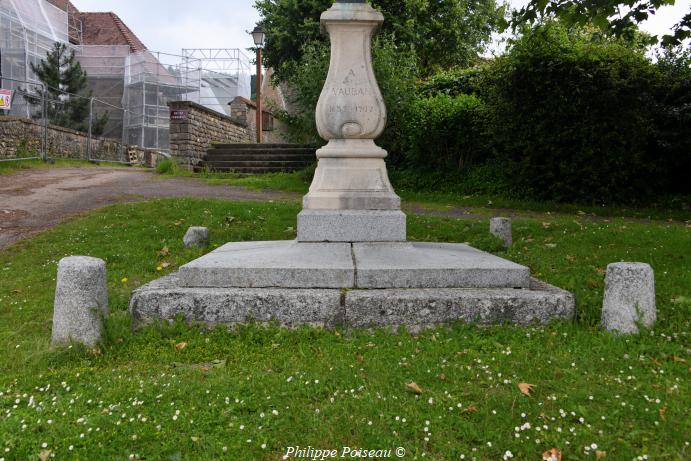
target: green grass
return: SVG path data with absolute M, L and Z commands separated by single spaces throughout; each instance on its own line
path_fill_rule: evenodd
M 131 290 L 199 256 L 203 251 L 184 249 L 180 241 L 188 225 L 210 226 L 213 247 L 234 240 L 293 239 L 298 203 L 263 204 L 184 199 L 111 206 L 0 251 L 0 456 L 10 460 L 38 459 L 42 450 L 50 450 L 56 459 L 110 460 L 129 459 L 182 459 L 279 460 L 288 446 L 335 448 L 350 446 L 377 449 L 406 448 L 406 459 L 456 459 L 501 460 L 508 449 L 518 459 L 539 459 L 542 452 L 554 446 L 563 450 L 565 460 L 595 460 L 595 450 L 608 452 L 606 459 L 689 459 L 689 325 L 691 309 L 690 230 L 680 224 L 624 222 L 597 223 L 580 217 L 551 216 L 515 221 L 515 246 L 504 252 L 488 233 L 486 222 L 434 217 L 409 216 L 410 239 L 466 242 L 528 265 L 539 277 L 576 293 L 578 319 L 536 328 L 452 326 L 413 336 L 403 331 L 325 331 L 309 328 L 290 330 L 250 325 L 232 331 L 222 328 L 208 331 L 177 324 L 132 332 L 126 308 Z M 61 257 L 74 254 L 98 256 L 107 260 L 111 310 L 105 343 L 94 353 L 77 347 L 51 352 L 49 347 L 56 264 Z M 615 337 L 597 329 L 606 263 L 622 260 L 650 262 L 656 271 L 658 324 L 639 336 Z M 533 396 L 521 395 L 517 383 L 535 384 Z M 412 380 L 424 390 L 419 397 L 405 390 Z M 158 272 L 164 261 L 171 266 Z
M 398 187 L 393 183 L 397 193 L 405 202 L 433 210 L 444 210 L 450 208 L 471 208 L 471 214 L 493 215 L 493 210 L 505 209 L 541 213 L 554 213 L 572 215 L 587 215 L 608 218 L 625 217 L 639 219 L 686 221 L 691 221 L 691 197 L 671 197 L 654 207 L 608 206 L 599 206 L 551 202 L 484 195 L 464 195 L 446 192 L 412 190 Z M 180 176 L 202 178 L 209 184 L 240 186 L 260 190 L 278 190 L 303 194 L 307 193 L 310 183 L 309 175 L 303 171 L 254 175 L 230 173 L 204 172 L 195 173 L 178 169 L 167 172 L 167 176 Z
M 309 183 L 304 172 L 300 171 L 288 173 L 284 172 L 257 174 L 259 175 L 252 175 L 237 173 L 225 173 L 208 171 L 194 172 L 184 169 L 179 168 L 171 162 L 163 160 L 157 167 L 157 172 L 164 177 L 190 177 L 204 180 L 207 184 L 216 185 L 228 185 L 244 187 L 256 190 L 275 190 L 300 193 L 302 194 L 306 193 L 309 187 Z

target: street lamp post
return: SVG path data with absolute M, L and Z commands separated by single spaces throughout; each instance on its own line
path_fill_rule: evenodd
M 263 120 L 261 96 L 262 74 L 262 50 L 264 46 L 265 35 L 261 26 L 257 25 L 251 33 L 256 47 L 256 117 L 256 137 L 257 143 L 262 143 L 263 128 L 262 125 Z

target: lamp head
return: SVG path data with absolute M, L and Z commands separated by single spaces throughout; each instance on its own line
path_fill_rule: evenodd
M 265 34 L 261 26 L 257 25 L 252 32 L 250 32 L 253 38 L 254 43 L 257 48 L 263 48 L 265 39 Z

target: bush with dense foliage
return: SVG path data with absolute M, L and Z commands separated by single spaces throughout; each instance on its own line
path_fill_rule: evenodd
M 475 95 L 464 95 L 452 96 L 445 94 L 439 94 L 428 98 L 418 98 L 412 101 L 402 127 L 405 142 L 402 147 L 403 166 L 440 171 L 458 171 L 487 160 L 486 139 L 485 108 L 483 102 Z
M 487 68 L 483 90 L 491 115 L 491 129 L 497 155 L 508 164 L 516 187 L 527 191 L 532 197 L 564 201 L 579 201 L 600 203 L 641 201 L 666 193 L 688 191 L 688 186 L 673 179 L 680 168 L 689 171 L 691 154 L 681 151 L 682 146 L 688 146 L 690 133 L 683 120 L 688 122 L 689 70 L 679 71 L 677 76 L 648 60 L 642 50 L 635 49 L 620 41 L 596 40 L 581 30 L 567 29 L 555 23 L 536 28 L 519 39 L 509 52 Z M 661 124 L 669 129 L 661 131 Z

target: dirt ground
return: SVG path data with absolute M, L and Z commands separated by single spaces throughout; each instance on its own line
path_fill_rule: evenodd
M 152 172 L 133 169 L 110 168 L 74 168 L 30 169 L 0 176 L 0 249 L 12 243 L 32 236 L 78 214 L 114 203 L 139 201 L 153 198 L 174 197 L 195 197 L 261 201 L 300 198 L 297 194 L 268 191 L 256 191 L 238 187 L 209 185 L 201 181 L 190 178 L 158 178 Z

